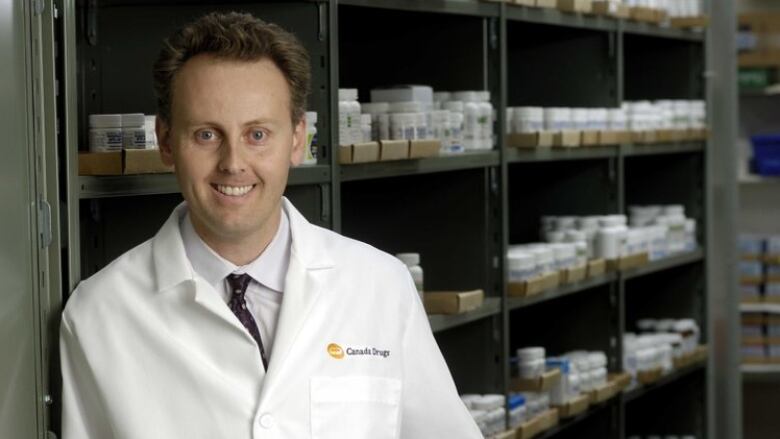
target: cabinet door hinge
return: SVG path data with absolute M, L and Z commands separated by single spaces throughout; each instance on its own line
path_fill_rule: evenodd
M 52 239 L 51 212 L 51 207 L 48 202 L 44 200 L 41 196 L 39 196 L 38 207 L 38 221 L 39 229 L 40 247 L 43 249 L 47 248 L 51 245 Z

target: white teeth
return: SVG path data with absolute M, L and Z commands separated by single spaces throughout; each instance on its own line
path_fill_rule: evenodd
M 235 186 L 217 185 L 217 190 L 222 193 L 229 196 L 241 196 L 246 194 L 252 189 L 253 185 L 237 187 Z

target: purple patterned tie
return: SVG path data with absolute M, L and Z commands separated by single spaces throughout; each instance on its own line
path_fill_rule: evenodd
M 268 370 L 268 363 L 263 343 L 256 323 L 252 315 L 246 306 L 245 295 L 246 290 L 252 278 L 246 274 L 231 274 L 227 276 L 228 284 L 231 290 L 232 295 L 228 305 L 232 311 L 254 339 L 259 347 L 260 353 L 264 368 Z

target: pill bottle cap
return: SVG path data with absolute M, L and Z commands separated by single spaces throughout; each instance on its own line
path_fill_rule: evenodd
M 89 116 L 89 124 L 90 128 L 120 128 L 122 125 L 122 116 L 119 114 L 94 114 Z
M 400 253 L 395 256 L 409 267 L 416 266 L 420 264 L 420 257 L 419 253 Z
M 358 101 L 358 89 L 346 88 L 344 89 L 339 89 L 338 95 L 339 97 L 339 101 Z
M 144 114 L 140 113 L 133 113 L 129 114 L 121 114 L 121 127 L 140 127 L 144 126 L 145 120 Z

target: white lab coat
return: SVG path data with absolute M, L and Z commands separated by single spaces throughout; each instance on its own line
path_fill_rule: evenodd
M 66 305 L 61 326 L 61 352 L 63 383 L 63 439 L 197 439 L 288 438 L 359 439 L 470 439 L 483 437 L 461 401 L 439 350 L 407 269 L 398 260 L 369 246 L 310 224 L 285 198 L 283 205 L 290 219 L 292 248 L 282 305 L 268 372 L 264 373 L 256 343 L 209 284 L 196 276 L 185 254 L 178 224 L 187 204 L 179 205 L 154 238 L 136 247 L 81 284 Z

